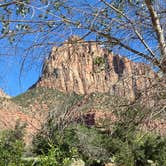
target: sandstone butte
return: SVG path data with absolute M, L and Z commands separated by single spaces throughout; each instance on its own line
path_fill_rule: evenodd
M 67 93 L 71 92 L 75 92 L 79 94 L 89 94 L 93 92 L 100 92 L 105 93 L 107 92 L 113 95 L 124 97 L 132 101 L 133 100 L 138 97 L 139 93 L 143 91 L 148 94 L 148 90 L 153 84 L 157 76 L 156 73 L 151 70 L 150 66 L 146 65 L 143 63 L 137 63 L 130 60 L 128 58 L 117 55 L 115 55 L 111 52 L 105 49 L 100 47 L 97 43 L 91 42 L 86 42 L 78 37 L 77 36 L 73 36 L 60 47 L 53 47 L 52 51 L 50 55 L 46 60 L 41 77 L 36 85 L 37 86 L 53 88 L 60 90 Z
M 157 74 L 147 65 L 143 63 L 137 63 L 132 61 L 125 57 L 119 55 L 115 55 L 107 50 L 101 47 L 97 43 L 91 42 L 86 42 L 78 37 L 74 36 L 68 40 L 64 42 L 62 46 L 58 47 L 53 47 L 51 52 L 49 56 L 46 60 L 43 66 L 42 74 L 38 81 L 33 85 L 30 89 L 41 87 L 56 89 L 65 93 L 69 93 L 73 92 L 87 96 L 93 92 L 107 93 L 111 95 L 120 97 L 125 98 L 132 102 L 139 98 L 142 92 L 141 102 L 146 105 L 153 107 L 163 106 L 166 100 L 161 100 L 161 102 L 157 102 L 158 106 L 153 99 L 155 94 L 159 92 L 159 89 L 163 90 L 166 86 L 165 82 L 162 81 L 161 85 L 158 90 L 156 81 L 158 78 Z M 41 107 L 40 103 L 34 104 L 30 110 L 28 114 L 23 112 L 21 106 L 19 106 L 8 98 L 1 102 L 0 107 L 0 129 L 4 129 L 13 128 L 17 120 L 24 122 L 28 124 L 26 129 L 28 134 L 27 138 L 27 142 L 35 132 L 39 130 L 43 119 L 45 119 L 45 115 L 41 115 L 41 111 L 39 114 L 37 107 Z M 94 115 L 95 119 L 108 118 L 113 118 L 113 121 L 117 119 L 110 113 L 101 112 L 104 110 L 95 110 L 91 109 L 93 110 L 88 110 L 87 114 L 83 116 L 89 119 L 90 115 Z M 151 123 L 152 126 L 157 127 L 161 130 L 162 134 L 166 132 L 166 126 L 165 122 L 157 120 Z M 4 93 L 0 91 L 0 98 L 7 97 Z M 42 109 L 47 108 L 46 104 Z

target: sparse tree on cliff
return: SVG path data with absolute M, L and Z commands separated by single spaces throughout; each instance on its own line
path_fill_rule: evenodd
M 80 1 L 68 0 L 36 0 L 38 1 L 30 0 L 0 0 L 0 10 L 1 32 L 0 39 L 7 38 L 13 43 L 16 43 L 26 35 L 36 37 L 30 48 L 34 48 L 49 45 L 54 45 L 63 41 L 63 38 L 74 34 L 78 34 L 84 38 L 88 39 L 88 37 L 96 40 L 96 41 L 112 50 L 122 51 L 127 50 L 126 55 L 130 55 L 134 58 L 140 57 L 147 61 L 154 66 L 158 67 L 158 69 L 164 73 L 166 72 L 166 44 L 165 40 L 166 36 L 166 0 L 115 0 L 96 0 L 88 1 L 84 0 Z

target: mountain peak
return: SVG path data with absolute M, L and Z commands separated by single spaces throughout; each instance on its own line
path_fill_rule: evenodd
M 82 38 L 76 35 L 73 35 L 69 37 L 67 41 L 69 42 L 73 42 L 84 41 Z
M 140 91 L 145 89 L 150 86 L 151 82 L 157 75 L 151 70 L 149 66 L 142 63 L 136 63 L 129 60 L 128 58 L 117 55 L 115 55 L 111 52 L 105 49 L 100 47 L 97 43 L 93 42 L 87 42 L 78 42 L 74 43 L 68 42 L 59 47 L 53 47 L 52 51 L 49 58 L 46 61 L 43 67 L 43 72 L 41 77 L 36 86 L 40 86 L 45 87 L 54 88 L 67 93 L 74 92 L 78 94 L 88 94 L 94 92 L 110 93 L 112 95 L 116 95 L 125 97 L 130 100 L 134 100 L 136 98 Z M 67 41 L 74 41 L 83 40 L 77 36 L 73 36 Z

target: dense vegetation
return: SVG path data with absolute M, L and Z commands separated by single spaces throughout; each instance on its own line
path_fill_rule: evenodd
M 106 163 L 111 163 L 116 165 L 133 166 L 166 166 L 166 138 L 156 133 L 145 130 L 141 130 L 141 126 L 144 120 L 149 116 L 150 116 L 153 110 L 146 109 L 137 103 L 131 105 L 124 99 L 119 99 L 118 97 L 107 94 L 93 93 L 86 97 L 86 103 L 84 96 L 81 96 L 74 93 L 68 94 L 64 94 L 56 90 L 43 88 L 34 88 L 23 94 L 12 99 L 12 101 L 24 108 L 29 108 L 30 104 L 33 105 L 36 101 L 40 104 L 45 103 L 49 104 L 49 112 L 47 120 L 40 131 L 34 137 L 31 146 L 27 148 L 24 143 L 23 139 L 25 134 L 24 130 L 25 126 L 17 124 L 14 130 L 6 131 L 0 134 L 0 165 L 19 166 L 29 166 L 33 165 L 42 166 L 68 166 L 77 161 L 88 166 L 95 166 L 97 165 L 102 166 Z M 68 121 L 64 124 L 65 117 L 62 122 L 58 122 L 58 117 L 69 111 L 75 110 L 77 112 L 85 113 L 90 109 L 101 110 L 113 113 L 119 120 L 112 124 L 110 123 L 111 119 L 105 119 L 100 122 L 100 125 L 89 125 L 84 121 Z
M 106 163 L 112 163 L 116 165 L 133 166 L 166 166 L 166 138 L 156 134 L 143 131 L 140 131 L 139 126 L 144 118 L 144 117 L 148 115 L 148 111 L 142 112 L 140 107 L 132 106 L 125 110 L 119 110 L 120 121 L 116 122 L 111 131 L 109 130 L 108 126 L 105 126 L 104 130 L 93 126 L 88 126 L 82 123 L 71 123 L 65 128 L 59 128 L 58 124 L 52 114 L 50 115 L 46 124 L 44 124 L 42 130 L 34 137 L 32 146 L 29 153 L 26 152 L 25 144 L 23 142 L 24 126 L 16 126 L 15 130 L 7 131 L 1 134 L 0 141 L 0 165 L 19 166 L 29 166 L 33 165 L 42 166 L 69 166 L 75 161 L 84 161 L 86 166 L 95 166 L 97 165 L 102 166 Z

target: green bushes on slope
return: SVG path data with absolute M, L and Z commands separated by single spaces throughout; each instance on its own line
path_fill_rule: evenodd
M 37 155 L 43 153 L 44 155 L 48 155 L 50 150 L 49 145 L 50 144 L 55 148 L 59 148 L 63 153 L 65 159 L 70 153 L 70 149 L 74 148 L 78 152 L 77 155 L 80 158 L 85 161 L 87 166 L 99 165 L 101 166 L 105 163 L 110 162 L 116 163 L 117 165 L 132 166 L 150 166 L 154 165 L 159 166 L 166 166 L 166 138 L 153 134 L 140 131 L 138 127 L 144 118 L 148 114 L 142 113 L 140 109 L 135 107 L 136 108 L 130 108 L 122 113 L 121 114 L 121 120 L 116 123 L 113 131 L 109 131 L 105 130 L 105 132 L 101 131 L 98 129 L 84 125 L 74 124 L 69 126 L 62 131 L 56 126 L 53 127 L 50 122 L 48 127 L 44 134 L 43 131 L 39 133 L 34 141 L 34 151 Z

